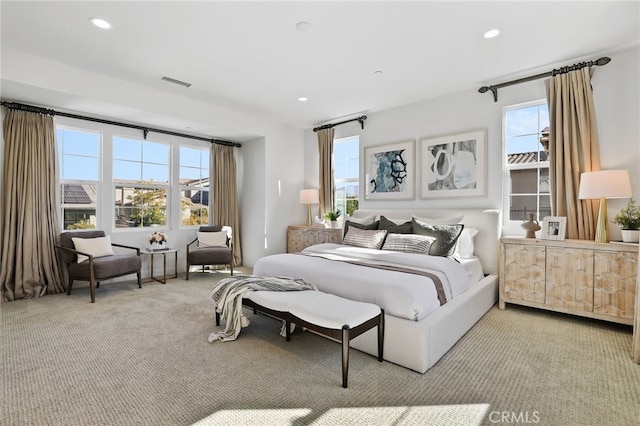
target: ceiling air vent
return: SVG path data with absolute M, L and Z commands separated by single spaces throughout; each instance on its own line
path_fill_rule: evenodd
M 191 83 L 184 82 L 176 79 L 165 76 L 164 76 L 160 79 L 162 80 L 171 83 L 186 87 L 190 87 L 191 85 Z

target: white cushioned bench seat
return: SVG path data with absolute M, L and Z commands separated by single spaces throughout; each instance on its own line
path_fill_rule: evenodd
M 349 349 L 350 340 L 369 330 L 374 327 L 378 326 L 378 361 L 383 362 L 384 320 L 384 311 L 376 305 L 342 298 L 336 295 L 310 290 L 301 291 L 256 291 L 245 293 L 243 300 L 244 305 L 284 320 L 286 332 L 286 340 L 290 341 L 290 324 L 294 323 L 301 327 L 306 328 L 341 341 L 342 345 L 342 369 L 343 387 L 347 388 Z M 215 318 L 219 325 L 219 316 Z
M 333 329 L 342 329 L 345 325 L 350 328 L 354 328 L 380 314 L 381 310 L 378 306 L 373 304 L 353 301 L 331 294 L 319 292 L 312 293 L 318 293 L 316 297 L 309 297 L 301 300 L 289 307 L 289 312 L 295 316 L 322 327 Z
M 291 306 L 302 302 L 306 299 L 313 299 L 320 292 L 311 290 L 304 290 L 302 291 L 290 291 L 286 292 L 274 291 L 257 291 L 246 293 L 243 298 L 251 300 L 260 305 L 279 312 L 288 312 Z

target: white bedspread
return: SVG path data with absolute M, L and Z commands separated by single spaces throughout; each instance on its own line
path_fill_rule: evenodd
M 318 290 L 354 300 L 373 303 L 384 309 L 387 314 L 416 321 L 423 319 L 440 306 L 433 280 L 421 275 L 385 270 L 300 254 L 276 254 L 259 259 L 254 266 L 253 274 L 263 276 L 283 276 L 303 279 L 316 285 Z M 453 259 L 442 257 L 369 249 L 337 244 L 320 244 L 306 248 L 303 253 L 328 255 L 338 258 L 352 259 L 358 261 L 375 262 L 432 272 L 440 278 L 448 301 L 463 292 L 469 287 L 469 279 L 464 267 Z

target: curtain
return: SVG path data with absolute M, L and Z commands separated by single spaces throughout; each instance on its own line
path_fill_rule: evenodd
M 231 226 L 233 231 L 232 237 L 234 249 L 234 260 L 236 266 L 242 266 L 242 254 L 238 210 L 237 192 L 236 171 L 236 165 L 233 147 L 217 144 L 212 144 L 211 153 L 212 161 L 213 179 L 212 194 L 210 194 L 213 204 L 210 216 L 210 223 L 214 225 L 227 226 Z
M 333 148 L 334 128 L 324 129 L 318 131 L 319 165 L 319 209 L 321 218 L 329 211 L 333 210 L 334 206 L 334 193 L 335 187 L 333 169 Z
M 8 110 L 3 123 L 3 132 L 5 144 L 0 217 L 0 283 L 3 302 L 27 298 L 34 298 L 50 293 L 60 293 L 64 291 L 61 278 L 60 269 L 56 256 L 55 247 L 59 234 L 59 197 L 60 193 L 54 124 L 51 116 L 15 110 Z
M 550 118 L 550 153 L 551 208 L 554 215 L 567 217 L 567 238 L 575 239 L 594 240 L 595 234 L 598 201 L 586 200 L 578 200 L 578 195 L 581 173 L 600 170 L 599 148 L 594 103 L 590 80 L 594 68 L 581 68 L 583 69 L 555 76 L 545 81 Z
M 640 295 L 636 294 L 635 305 L 633 336 L 632 355 L 633 360 L 636 364 L 640 364 Z M 636 278 L 637 280 L 637 288 L 640 288 L 640 274 L 637 274 Z M 640 256 L 640 246 L 639 248 L 639 258 Z

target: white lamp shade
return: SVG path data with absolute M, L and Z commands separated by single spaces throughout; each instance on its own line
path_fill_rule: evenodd
M 318 204 L 319 202 L 319 190 L 317 189 L 302 189 L 301 191 L 300 189 L 299 199 L 299 203 L 304 204 Z
M 600 170 L 602 171 L 586 172 L 581 174 L 579 193 L 578 199 L 599 199 L 632 198 L 632 192 L 628 170 Z

